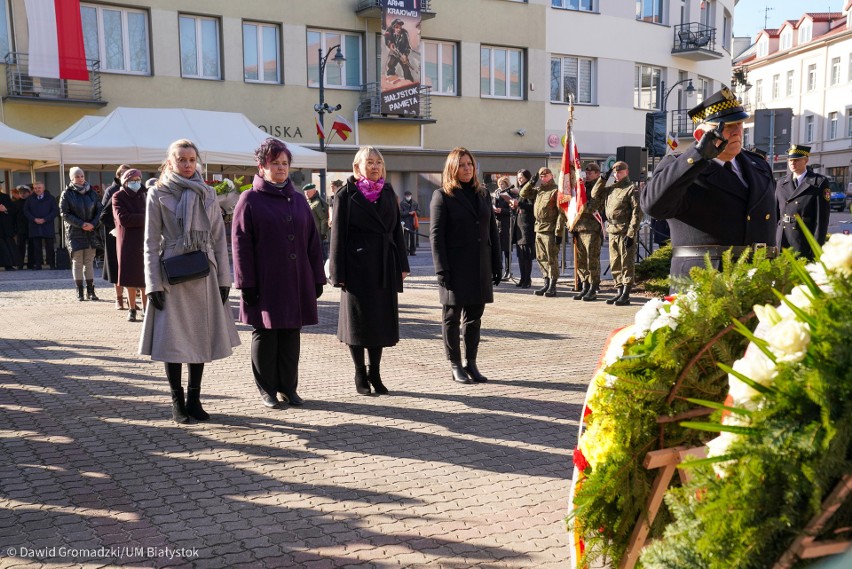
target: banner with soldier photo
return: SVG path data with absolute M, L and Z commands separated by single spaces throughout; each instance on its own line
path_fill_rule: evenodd
M 381 53 L 381 113 L 389 115 L 418 116 L 420 104 L 421 51 L 420 46 L 420 0 L 382 0 L 382 33 L 383 37 Z

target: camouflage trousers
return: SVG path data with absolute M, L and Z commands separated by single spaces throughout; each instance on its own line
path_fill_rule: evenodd
M 536 255 L 540 268 L 543 277 L 551 279 L 558 279 L 560 273 L 558 261 L 558 248 L 555 235 L 548 233 L 535 233 L 535 247 Z
M 627 234 L 609 234 L 609 246 L 611 271 L 616 285 L 631 285 L 634 279 L 636 250 L 637 244 L 635 238 L 631 247 L 627 247 Z
M 575 232 L 576 258 L 576 269 L 581 283 L 589 283 L 592 285 L 598 285 L 600 281 L 601 270 L 600 265 L 600 256 L 602 244 L 602 235 L 600 231 L 587 232 L 585 231 Z

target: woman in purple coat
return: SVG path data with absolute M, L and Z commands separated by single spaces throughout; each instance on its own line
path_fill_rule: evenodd
M 307 201 L 298 193 L 289 177 L 289 169 L 292 156 L 284 143 L 269 137 L 256 152 L 259 174 L 254 177 L 252 189 L 241 194 L 233 215 L 232 240 L 235 286 L 241 290 L 240 321 L 254 327 L 251 352 L 253 374 L 264 405 L 270 408 L 283 408 L 277 394 L 283 394 L 284 403 L 298 406 L 304 403 L 297 392 L 301 326 L 318 324 L 317 302 L 326 281 L 320 237 Z
M 146 193 L 142 189 L 141 172 L 136 169 L 130 169 L 121 174 L 120 187 L 110 198 L 116 234 L 117 286 L 127 288 L 129 308 L 128 321 L 137 322 L 136 290 L 141 288 L 142 308 L 144 313 L 147 307 L 147 299 L 145 290 L 144 257 L 146 206 Z

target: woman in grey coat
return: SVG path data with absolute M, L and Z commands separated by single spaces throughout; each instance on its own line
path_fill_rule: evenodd
M 230 308 L 226 305 L 232 279 L 228 256 L 225 228 L 213 189 L 206 185 L 196 169 L 198 162 L 198 149 L 190 140 L 179 140 L 171 144 L 157 185 L 149 190 L 147 198 L 144 255 L 145 283 L 149 304 L 145 317 L 139 352 L 165 364 L 166 374 L 171 389 L 174 421 L 188 424 L 190 417 L 203 422 L 210 418 L 200 404 L 200 389 L 204 363 L 230 356 L 233 347 L 240 343 Z M 169 258 L 198 250 L 205 251 L 210 265 L 209 276 L 170 286 L 162 269 L 161 258 Z M 185 400 L 181 381 L 182 363 L 189 364 L 189 384 Z

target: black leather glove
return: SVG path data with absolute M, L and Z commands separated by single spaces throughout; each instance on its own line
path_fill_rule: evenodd
M 539 174 L 540 173 L 536 172 L 532 175 L 531 182 L 533 186 L 537 186 L 539 181 Z
M 492 277 L 492 282 L 494 287 L 497 287 L 502 281 L 501 275 L 498 273 L 499 274 L 494 274 Z
M 722 135 L 726 123 L 720 122 L 716 129 L 705 131 L 695 148 L 700 154 L 703 159 L 710 160 L 717 157 L 726 148 L 728 141 Z M 716 141 L 722 141 L 717 147 Z
M 155 291 L 147 294 L 148 299 L 150 303 L 154 308 L 158 310 L 162 310 L 164 306 L 165 299 L 165 295 L 163 291 Z
M 223 305 L 226 305 L 228 300 L 230 291 L 230 287 L 226 287 L 220 286 L 219 288 L 221 300 L 222 300 Z
M 612 168 L 608 169 L 604 177 L 603 176 L 604 184 L 608 181 L 612 174 L 614 170 L 615 169 Z
M 557 246 L 561 246 L 563 239 L 564 238 L 560 235 L 557 235 L 556 238 L 556 242 Z
M 322 284 L 316 283 L 315 286 L 315 291 L 316 297 L 318 300 L 323 293 L 324 285 Z
M 246 306 L 252 306 L 256 304 L 259 298 L 259 293 L 257 288 L 242 288 L 241 291 L 241 297 Z
M 450 273 L 447 271 L 436 274 L 438 283 L 441 287 L 448 289 L 450 288 Z
M 630 237 L 626 237 L 625 242 L 626 247 L 630 249 L 632 248 L 635 242 L 634 238 Z

